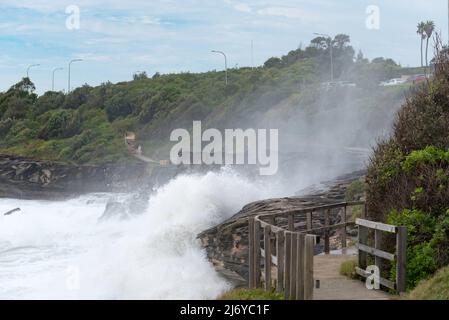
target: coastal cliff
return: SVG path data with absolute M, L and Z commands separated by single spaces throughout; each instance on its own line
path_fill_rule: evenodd
M 126 166 L 108 165 L 95 166 L 91 165 L 75 165 L 58 162 L 35 160 L 15 156 L 5 155 L 0 155 L 0 197 L 16 198 L 23 199 L 61 199 L 91 192 L 122 192 L 131 190 L 137 186 L 147 183 L 149 171 L 145 164 L 135 164 Z

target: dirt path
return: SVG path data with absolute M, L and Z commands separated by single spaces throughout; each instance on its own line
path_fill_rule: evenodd
M 320 280 L 320 289 L 314 289 L 314 300 L 386 300 L 395 299 L 395 297 L 382 291 L 376 290 L 370 290 L 366 289 L 365 284 L 361 281 L 355 280 L 351 280 L 346 277 L 339 274 L 340 265 L 344 261 L 356 258 L 352 255 L 322 255 L 314 257 L 314 277 L 316 280 Z

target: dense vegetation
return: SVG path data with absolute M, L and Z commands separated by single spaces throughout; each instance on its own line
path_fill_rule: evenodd
M 392 137 L 379 143 L 370 164 L 367 179 L 367 194 L 368 210 L 372 219 L 398 225 L 403 225 L 408 228 L 407 267 L 409 289 L 413 288 L 422 280 L 427 278 L 440 268 L 449 265 L 449 106 L 449 62 L 445 53 L 439 53 L 436 58 L 437 64 L 434 78 L 416 89 L 399 112 Z
M 166 153 L 169 134 L 173 129 L 179 127 L 190 128 L 192 120 L 202 120 L 206 125 L 222 128 L 236 119 L 242 122 L 252 120 L 255 114 L 263 113 L 285 100 L 292 106 L 304 105 L 309 106 L 318 100 L 320 93 L 320 82 L 329 80 L 329 49 L 333 45 L 336 79 L 355 81 L 361 89 L 370 92 L 372 88 L 378 88 L 378 82 L 413 70 L 404 70 L 392 60 L 380 58 L 368 62 L 360 52 L 356 57 L 348 36 L 339 34 L 334 40 L 318 37 L 305 49 L 297 49 L 280 58 L 270 58 L 263 67 L 230 69 L 230 82 L 227 87 L 224 82 L 224 72 L 213 71 L 199 74 L 188 73 L 161 75 L 157 72 L 151 79 L 145 74 L 136 74 L 133 81 L 115 84 L 105 83 L 97 87 L 83 86 L 67 94 L 60 92 L 48 92 L 38 97 L 32 82 L 27 77 L 0 95 L 0 152 L 38 158 L 83 163 L 97 163 L 131 161 L 124 148 L 122 138 L 125 131 L 136 131 L 146 152 Z M 366 100 L 366 92 L 361 92 L 360 97 Z

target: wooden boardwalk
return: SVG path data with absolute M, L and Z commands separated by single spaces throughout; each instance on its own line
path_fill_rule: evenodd
M 314 257 L 314 280 L 320 280 L 320 289 L 314 288 L 314 300 L 384 300 L 397 299 L 397 297 L 380 290 L 367 290 L 363 281 L 353 280 L 339 274 L 340 265 L 345 261 L 358 258 L 356 255 L 320 255 Z
M 268 291 L 274 290 L 284 294 L 285 299 L 308 300 L 312 299 L 321 300 L 367 300 L 390 299 L 394 297 L 382 291 L 367 289 L 364 282 L 349 279 L 339 274 L 340 267 L 343 261 L 350 259 L 357 259 L 356 273 L 360 276 L 366 278 L 370 276 L 372 267 L 380 269 L 382 260 L 395 261 L 396 269 L 396 277 L 394 281 L 382 277 L 378 278 L 380 285 L 400 294 L 405 292 L 406 276 L 406 251 L 407 231 L 406 227 L 389 225 L 358 218 L 353 221 L 348 221 L 348 209 L 352 210 L 355 206 L 362 206 L 362 218 L 366 215 L 366 202 L 347 202 L 270 214 L 256 216 L 248 218 L 249 238 L 249 288 L 259 288 L 263 287 Z M 358 229 L 358 236 L 353 255 L 348 255 L 347 228 L 355 225 Z M 396 244 L 394 253 L 382 250 L 383 233 L 393 234 L 396 239 Z M 346 255 L 331 254 L 330 235 L 332 231 L 337 235 L 339 230 L 341 249 Z M 323 250 L 326 255 L 315 256 L 317 241 L 324 240 Z M 331 223 L 331 215 L 332 211 L 341 218 Z M 318 227 L 314 223 L 314 215 L 322 218 Z M 374 265 L 368 266 L 368 255 L 374 258 Z M 314 288 L 315 280 L 319 280 L 320 288 Z

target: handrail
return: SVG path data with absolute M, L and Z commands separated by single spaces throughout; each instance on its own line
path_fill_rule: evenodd
M 348 207 L 352 206 L 365 205 L 365 201 L 353 201 L 351 202 L 343 202 L 332 204 L 305 208 L 289 210 L 283 212 L 277 213 L 268 214 L 264 214 L 256 216 L 257 217 L 283 217 L 289 215 L 293 213 L 296 214 L 300 214 L 318 211 L 329 209 L 334 209 L 341 208 L 345 206 Z
M 346 249 L 346 226 L 355 224 L 355 221 L 347 221 L 347 208 L 355 206 L 365 206 L 365 201 L 356 201 L 352 202 L 344 202 L 305 208 L 289 210 L 284 212 L 258 215 L 249 218 L 249 283 L 251 288 L 261 287 L 262 279 L 266 290 L 272 290 L 272 267 L 276 267 L 276 291 L 284 293 L 286 299 L 313 299 L 313 264 L 314 248 L 318 232 L 324 231 L 324 250 L 326 254 L 330 253 L 330 231 L 338 228 L 342 229 L 341 235 L 342 247 Z M 343 209 L 342 223 L 330 225 L 330 212 L 335 209 Z M 313 228 L 313 212 L 324 213 L 325 226 Z M 303 215 L 305 222 L 305 230 L 296 230 L 295 219 L 298 215 Z M 277 218 L 288 218 L 287 228 L 275 224 Z M 264 261 L 264 268 L 262 273 L 260 261 Z M 264 239 L 261 244 L 261 234 Z M 364 216 L 365 208 L 362 215 Z
M 358 255 L 358 267 L 356 267 L 356 273 L 365 278 L 372 277 L 372 272 L 366 272 L 367 264 L 367 253 L 374 257 L 374 265 L 379 270 L 378 280 L 382 285 L 390 289 L 395 290 L 400 294 L 406 291 L 406 255 L 407 233 L 407 228 L 403 226 L 397 226 L 374 222 L 362 219 L 356 219 L 356 224 L 359 228 L 357 245 Z M 383 278 L 380 273 L 383 264 L 382 259 L 396 264 L 396 279 L 393 281 Z M 383 233 L 393 234 L 396 240 L 395 253 L 386 252 L 382 248 L 383 244 Z M 368 230 L 372 230 L 374 234 L 374 245 L 368 241 Z
M 400 293 L 405 291 L 405 280 L 406 242 L 407 232 L 406 228 L 365 220 L 366 212 L 366 201 L 352 201 L 290 210 L 278 213 L 263 214 L 249 217 L 249 283 L 251 288 L 259 288 L 263 279 L 265 290 L 271 290 L 273 286 L 272 279 L 273 272 L 272 267 L 276 267 L 275 286 L 277 291 L 284 293 L 286 299 L 313 299 L 313 264 L 314 248 L 318 234 L 324 233 L 324 254 L 330 254 L 330 230 L 340 229 L 341 245 L 344 250 L 347 246 L 346 239 L 346 226 L 355 225 L 359 228 L 358 240 L 359 266 L 356 270 L 358 274 L 364 277 L 372 276 L 363 269 L 366 264 L 366 254 L 374 255 L 375 259 L 375 265 L 381 267 L 380 259 L 397 262 L 397 278 L 395 282 L 379 277 L 380 285 L 396 290 Z M 381 250 L 381 232 L 396 234 L 396 253 L 394 254 Z M 353 221 L 347 221 L 347 209 L 357 206 L 362 206 L 362 219 L 358 218 Z M 330 224 L 330 216 L 333 209 L 344 209 L 340 223 Z M 313 227 L 313 213 L 319 213 L 324 215 L 324 226 Z M 375 230 L 375 247 L 370 247 L 367 242 L 367 229 Z M 294 221 L 300 214 L 305 221 L 301 221 L 303 229 L 298 231 Z M 278 218 L 284 218 L 281 226 L 275 223 Z M 261 261 L 262 261 L 265 269 L 261 270 Z M 264 239 L 261 243 L 261 234 Z
M 321 231 L 325 231 L 325 252 L 326 254 L 330 253 L 329 236 L 330 238 L 329 231 L 340 228 L 342 231 L 342 248 L 346 248 L 346 227 L 350 225 L 354 225 L 357 221 L 347 221 L 346 213 L 347 207 L 363 206 L 362 217 L 365 217 L 366 207 L 366 201 L 353 201 L 349 202 L 342 202 L 333 204 L 289 210 L 281 213 L 265 214 L 254 216 L 255 221 L 259 222 L 262 228 L 268 227 L 268 225 L 273 233 L 282 232 L 290 234 L 313 234 Z M 329 220 L 330 210 L 334 209 L 344 209 L 343 222 L 341 223 L 330 225 Z M 315 212 L 324 212 L 326 226 L 314 228 L 312 226 L 313 220 L 311 215 Z M 307 215 L 306 229 L 301 231 L 295 231 L 294 222 L 295 216 L 302 214 Z M 266 221 L 267 219 L 274 220 L 280 217 L 284 218 L 289 217 L 290 229 L 286 229 L 276 225 L 277 224 Z

